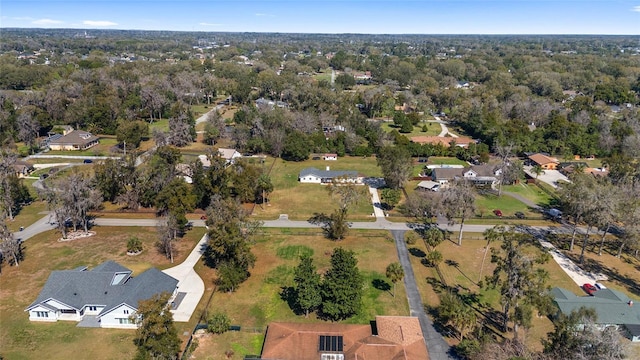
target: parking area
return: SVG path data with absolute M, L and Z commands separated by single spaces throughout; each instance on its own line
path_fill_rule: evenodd
M 544 172 L 537 176 L 537 179 L 550 185 L 555 188 L 559 187 L 558 186 L 558 181 L 563 182 L 570 182 L 568 178 L 557 170 L 544 170 Z M 527 174 L 533 178 L 536 178 L 536 174 L 532 170 L 532 166 L 524 166 L 524 170 Z

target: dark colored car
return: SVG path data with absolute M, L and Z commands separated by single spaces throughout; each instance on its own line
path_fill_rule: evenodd
M 93 160 L 91 159 L 85 159 L 84 158 L 83 163 L 88 164 L 94 163 L 93 162 Z
M 520 219 L 524 219 L 525 218 L 525 214 L 522 212 L 519 211 L 515 213 L 516 218 Z
M 207 216 L 205 215 L 203 215 L 199 218 L 202 220 L 206 220 L 207 218 Z
M 583 289 L 588 295 L 593 296 L 597 289 L 594 285 L 587 283 L 585 283 L 582 287 Z
M 501 217 L 503 216 L 503 212 L 502 214 L 501 210 L 497 209 L 496 208 L 493 212 L 496 216 Z

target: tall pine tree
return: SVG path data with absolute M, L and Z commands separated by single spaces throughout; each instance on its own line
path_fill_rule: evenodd
M 363 290 L 363 279 L 357 267 L 357 260 L 353 251 L 349 251 L 339 247 L 334 250 L 331 259 L 331 268 L 325 273 L 321 288 L 323 301 L 322 306 L 322 316 L 334 321 L 348 318 L 356 314 L 361 308 L 361 301 Z
M 305 313 L 305 317 L 308 317 L 309 313 L 318 308 L 322 302 L 322 298 L 320 292 L 320 287 L 321 281 L 320 276 L 317 272 L 311 256 L 307 255 L 302 255 L 300 258 L 300 264 L 295 268 L 294 277 L 296 302 L 297 306 Z

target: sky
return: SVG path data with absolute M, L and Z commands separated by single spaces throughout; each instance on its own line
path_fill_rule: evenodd
M 200 0 L 0 0 L 0 27 L 41 28 L 114 29 L 234 32 L 342 33 L 383 34 L 583 34 L 640 35 L 640 0 L 576 0 L 562 1 L 540 0 L 363 0 L 292 0 L 286 1 Z

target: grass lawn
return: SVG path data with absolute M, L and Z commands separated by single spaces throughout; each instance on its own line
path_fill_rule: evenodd
M 427 166 L 428 165 L 461 165 L 467 167 L 470 165 L 466 162 L 457 158 L 453 157 L 432 156 L 428 158 Z
M 244 354 L 256 354 L 260 352 L 265 328 L 271 321 L 320 322 L 313 313 L 308 319 L 294 313 L 280 295 L 282 288 L 293 285 L 293 270 L 298 263 L 299 254 L 306 253 L 313 254 L 314 262 L 321 273 L 328 269 L 332 250 L 339 246 L 354 251 L 358 260 L 358 266 L 365 280 L 362 312 L 344 322 L 347 323 L 367 324 L 378 315 L 408 315 L 409 311 L 404 288 L 400 281 L 397 286 L 395 299 L 391 294 L 392 286 L 384 275 L 387 264 L 398 261 L 394 243 L 388 233 L 383 231 L 351 231 L 346 240 L 335 242 L 303 229 L 268 229 L 252 250 L 257 256 L 256 266 L 251 271 L 251 277 L 239 287 L 235 293 L 215 293 L 210 306 L 210 312 L 225 312 L 232 320 L 232 324 L 242 326 L 241 332 L 218 335 L 207 335 L 199 340 L 201 344 L 196 352 L 196 359 L 225 359 L 224 352 L 231 349 L 235 352 L 234 359 L 241 359 Z M 380 290 L 374 286 L 374 280 L 386 282 L 391 290 Z
M 317 184 L 302 184 L 298 182 L 298 175 L 301 170 L 308 167 L 314 167 L 324 170 L 326 166 L 330 166 L 331 170 L 355 170 L 367 176 L 382 176 L 375 158 L 347 157 L 342 157 L 335 161 L 311 160 L 300 162 L 292 162 L 276 159 L 270 174 L 274 189 L 269 198 L 270 202 L 264 209 L 257 205 L 254 211 L 254 216 L 260 219 L 275 219 L 280 214 L 289 214 L 290 219 L 299 220 L 306 220 L 316 212 L 332 212 L 337 206 L 336 202 L 330 197 L 326 186 Z M 350 220 L 374 220 L 370 216 L 373 211 L 368 195 L 356 208 L 351 211 Z M 273 160 L 271 157 L 266 160 L 265 166 L 270 166 Z M 363 192 L 367 189 L 363 186 Z
M 79 159 L 59 158 L 32 158 L 27 161 L 33 164 L 48 164 L 69 163 L 80 163 L 84 161 L 84 159 Z M 63 152 L 66 153 L 63 155 L 75 155 L 76 153 L 67 152 Z M 49 153 L 46 154 L 50 154 L 50 151 Z
M 502 187 L 503 191 L 515 193 L 533 202 L 542 207 L 549 206 L 554 202 L 554 199 L 545 192 L 543 191 L 537 186 L 533 184 L 520 183 L 515 185 L 505 185 Z
M 115 136 L 99 135 L 99 144 L 90 148 L 86 150 L 78 151 L 48 151 L 45 155 L 62 155 L 85 156 L 107 156 L 111 154 L 110 150 L 114 146 L 118 144 L 117 140 Z M 65 161 L 68 159 L 64 159 Z
M 161 131 L 168 131 L 169 127 L 168 118 L 163 118 L 165 119 L 156 120 L 153 122 L 149 124 L 149 134 L 153 134 L 153 129 L 157 129 Z
M 510 217 L 515 219 L 515 212 L 522 211 L 527 218 L 535 217 L 541 219 L 541 214 L 533 211 L 527 205 L 512 197 L 504 194 L 501 196 L 490 194 L 480 195 L 479 193 L 476 197 L 476 215 L 485 218 L 490 218 L 497 219 L 498 217 L 492 213 L 495 209 L 499 209 L 503 213 L 503 217 Z
M 2 355 L 7 359 L 75 359 L 82 353 L 82 358 L 101 359 L 114 359 L 129 358 L 134 351 L 133 339 L 135 332 L 130 330 L 110 329 L 76 328 L 77 322 L 35 323 L 28 321 L 28 315 L 24 310 L 37 296 L 52 270 L 72 269 L 81 265 L 93 267 L 107 260 L 114 260 L 134 271 L 134 276 L 153 266 L 163 269 L 173 266 L 166 258 L 155 250 L 156 232 L 155 228 L 133 227 L 95 227 L 96 236 L 68 242 L 58 242 L 59 233 L 52 231 L 39 234 L 25 242 L 25 260 L 18 266 L 4 266 L 0 278 L 0 317 L 2 325 L 0 329 L 0 340 Z M 195 244 L 204 235 L 204 229 L 194 229 L 177 243 L 177 253 L 175 264 L 184 260 Z M 143 253 L 134 257 L 126 256 L 126 242 L 130 236 L 136 236 L 142 240 L 144 248 Z
M 323 69 L 320 73 L 316 73 L 315 75 L 312 76 L 318 81 L 325 80 L 328 82 L 331 82 L 331 78 L 332 72 L 331 68 L 326 68 L 328 69 Z M 337 73 L 336 72 L 337 75 L 336 76 L 339 74 Z
M 469 233 L 464 236 L 462 248 L 450 241 L 445 241 L 436 248 L 443 254 L 443 260 L 440 265 L 440 269 L 447 285 L 451 288 L 458 288 L 463 294 L 472 293 L 478 294 L 480 303 L 488 303 L 495 311 L 500 311 L 499 294 L 497 290 L 482 289 L 477 285 L 480 278 L 480 271 L 486 243 L 482 238 L 482 234 L 473 234 Z M 421 261 L 426 249 L 423 242 L 419 240 L 415 245 L 410 245 L 412 255 L 411 260 L 422 299 L 427 308 L 433 308 L 439 305 L 438 293 L 443 291 L 441 279 L 434 268 L 424 266 Z M 578 293 L 580 289 L 553 260 L 543 265 L 551 277 L 547 283 L 551 286 L 559 286 Z M 546 336 L 547 332 L 552 331 L 553 327 L 549 319 L 534 316 L 533 327 L 526 336 L 530 347 L 541 349 L 540 339 Z M 485 261 L 482 277 L 489 276 L 495 267 L 490 261 L 490 251 Z M 453 338 L 446 338 L 452 344 L 458 341 Z M 529 251 L 539 251 L 535 248 L 531 247 Z M 500 244 L 492 244 L 491 247 L 498 247 Z M 480 312 L 479 318 L 483 316 Z
M 439 135 L 441 131 L 441 127 L 438 123 L 426 122 L 421 122 L 416 126 L 414 126 L 412 133 L 400 133 L 408 138 L 418 136 L 435 136 Z M 396 126 L 393 122 L 385 122 L 387 121 L 381 123 L 381 127 L 383 131 L 390 132 L 396 130 L 400 131 L 400 127 Z M 427 131 L 423 133 L 422 129 L 423 125 L 427 125 Z
M 9 229 L 14 232 L 18 230 L 21 227 L 26 227 L 45 216 L 47 215 L 41 213 L 47 210 L 47 206 L 46 202 L 42 201 L 33 201 L 30 205 L 24 206 L 16 216 L 15 214 L 13 221 L 7 219 L 7 225 Z M 34 188 L 29 184 L 27 185 L 31 188 Z

